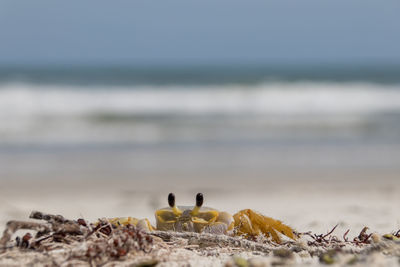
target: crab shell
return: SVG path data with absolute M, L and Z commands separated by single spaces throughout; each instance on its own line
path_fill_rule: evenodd
M 224 234 L 233 229 L 234 225 L 234 219 L 232 215 L 226 212 L 221 212 L 215 209 L 208 207 L 202 207 L 197 210 L 195 206 L 178 206 L 179 214 L 170 207 L 166 207 L 155 211 L 156 225 L 157 230 L 170 231 L 176 231 L 181 232 L 186 231 L 199 233 L 204 232 L 220 234 Z

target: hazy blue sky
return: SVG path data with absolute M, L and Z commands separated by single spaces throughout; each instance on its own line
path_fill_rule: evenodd
M 363 0 L 356 1 L 348 0 L 296 0 L 290 1 L 282 0 L 270 1 L 205 0 L 193 1 L 185 0 L 137 1 L 129 0 L 123 1 L 81 0 L 77 1 L 31 0 L 24 1 L 2 0 L 0 4 L 0 63 L 47 63 L 68 64 L 72 63 L 157 64 L 182 63 L 187 64 L 210 63 L 245 62 L 272 63 L 270 62 L 293 63 L 334 62 L 338 63 L 361 62 L 400 62 L 400 0 L 375 1 Z

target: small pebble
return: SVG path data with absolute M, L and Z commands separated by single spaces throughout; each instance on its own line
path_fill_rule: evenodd
M 376 233 L 373 233 L 371 236 L 371 238 L 374 243 L 378 243 L 381 242 L 381 236 Z

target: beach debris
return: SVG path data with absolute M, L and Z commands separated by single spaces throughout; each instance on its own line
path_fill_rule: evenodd
M 290 240 L 282 240 L 280 244 L 260 233 L 257 237 L 252 239 L 242 235 L 231 235 L 202 232 L 152 231 L 144 231 L 133 224 L 113 224 L 107 219 L 100 219 L 95 223 L 90 223 L 83 219 L 71 220 L 59 215 L 53 215 L 35 211 L 31 213 L 31 218 L 38 219 L 43 222 L 9 221 L 1 239 L 0 259 L 13 259 L 18 262 L 22 255 L 36 255 L 31 262 L 41 262 L 50 265 L 59 265 L 65 262 L 72 264 L 83 264 L 95 266 L 128 262 L 134 266 L 152 266 L 174 259 L 178 262 L 182 262 L 194 255 L 215 259 L 226 256 L 231 259 L 222 261 L 227 266 L 263 266 L 291 264 L 299 261 L 316 260 L 322 264 L 357 264 L 361 262 L 369 262 L 369 255 L 390 255 L 400 258 L 400 245 L 398 241 L 399 231 L 382 237 L 381 242 L 374 242 L 374 234 L 368 233 L 368 228 L 364 227 L 354 239 L 348 238 L 350 230 L 346 231 L 341 239 L 334 235 L 337 225 L 324 234 L 316 234 L 311 232 L 297 233 L 301 238 L 296 241 Z M 24 229 L 28 232 L 22 232 L 12 239 L 16 235 L 16 231 Z
M 348 265 L 352 265 L 356 264 L 359 260 L 359 257 L 356 255 L 353 256 L 349 259 L 346 261 L 347 266 Z
M 174 259 L 178 262 L 183 262 L 194 255 L 216 259 L 226 257 L 220 263 L 229 266 L 257 266 L 286 265 L 307 259 L 311 259 L 322 264 L 356 264 L 366 261 L 367 256 L 375 253 L 400 257 L 400 231 L 381 236 L 375 233 L 369 233 L 369 227 L 364 227 L 354 238 L 350 238 L 350 228 L 340 237 L 334 235 L 338 224 L 323 234 L 310 232 L 299 233 L 277 220 L 268 217 L 249 209 L 243 210 L 233 215 L 210 208 L 203 207 L 203 194 L 197 194 L 195 207 L 175 206 L 175 196 L 171 193 L 168 198 L 169 207 L 156 211 L 157 227 L 153 227 L 147 219 L 138 220 L 132 217 L 107 219 L 103 218 L 91 223 L 82 218 L 71 220 L 61 215 L 54 215 L 34 210 L 29 217 L 41 221 L 9 221 L 0 240 L 0 256 L 8 259 L 11 252 L 28 253 L 45 256 L 54 255 L 49 265 L 58 265 L 66 261 L 73 265 L 83 263 L 94 266 L 129 261 L 134 266 L 153 266 Z
M 344 247 L 348 243 L 356 245 L 361 245 L 370 244 L 373 237 L 376 244 L 379 238 L 373 233 L 368 234 L 367 232 L 369 228 L 365 226 L 356 237 L 355 236 L 351 242 L 348 237 L 350 230 L 349 228 L 343 235 L 342 240 L 333 234 L 333 233 L 339 225 L 335 225 L 328 233 L 324 234 L 317 234 L 309 232 L 300 233 L 301 236 L 309 236 L 313 240 L 310 240 L 306 243 L 310 246 L 327 246 Z
M 254 267 L 285 266 L 290 265 L 294 263 L 294 259 L 293 252 L 287 249 L 282 248 L 274 251 L 268 255 L 273 257 L 247 257 L 241 253 L 242 254 L 237 254 L 232 256 L 229 260 L 225 262 L 225 267 Z
M 159 261 L 155 259 L 151 259 L 149 260 L 145 260 L 140 262 L 135 265 L 135 267 L 151 267 L 156 266 L 159 262 Z
M 368 227 L 364 227 L 361 231 L 358 236 L 353 239 L 353 242 L 356 244 L 370 244 L 371 242 L 370 237 L 372 236 L 372 232 L 371 234 L 367 234 Z
M 233 261 L 235 265 L 235 266 L 242 267 L 248 267 L 249 265 L 247 259 L 243 258 L 239 256 L 235 256 L 233 257 Z
M 400 238 L 395 235 L 391 234 L 385 234 L 384 233 L 383 238 L 390 240 L 396 241 L 400 241 Z
M 273 250 L 273 255 L 280 258 L 285 259 L 289 259 L 293 257 L 293 251 L 289 249 L 285 248 L 278 248 L 280 249 Z
M 16 245 L 19 247 L 24 248 L 28 248 L 30 245 L 29 241 L 32 237 L 33 236 L 29 233 L 26 233 L 22 238 L 22 239 L 18 237 L 16 239 Z
M 348 240 L 347 236 L 350 231 L 350 229 L 348 229 L 343 235 L 343 240 L 346 242 L 348 242 Z
M 390 234 L 387 234 L 383 235 L 383 238 L 394 241 L 400 241 L 400 230 L 397 231 Z
M 239 248 L 245 250 L 253 251 L 257 251 L 265 253 L 268 253 L 273 250 L 273 247 L 269 245 L 241 238 L 242 237 L 235 237 L 224 235 L 219 235 L 207 233 L 183 232 L 161 231 L 154 231 L 149 233 L 154 236 L 160 237 L 163 241 L 168 242 L 177 238 L 190 240 L 189 241 L 191 245 L 196 245 L 200 248 L 213 246 L 224 247 Z
M 24 249 L 29 249 L 40 252 L 55 250 L 73 244 L 80 244 L 69 257 L 82 260 L 94 262 L 97 264 L 113 259 L 117 260 L 126 256 L 130 253 L 136 253 L 140 252 L 147 253 L 153 248 L 153 237 L 147 233 L 138 229 L 132 225 L 113 227 L 107 220 L 102 220 L 96 225 L 86 223 L 84 219 L 72 220 L 66 219 L 60 215 L 53 215 L 35 211 L 31 213 L 30 218 L 44 220 L 44 223 L 13 221 L 8 222 L 0 242 L 3 251 L 8 248 L 17 247 Z M 22 238 L 17 236 L 14 243 L 11 238 L 17 230 L 21 230 L 36 231 L 35 236 L 29 232 L 25 233 Z
M 319 258 L 319 261 L 322 263 L 330 265 L 335 263 L 337 261 L 336 259 L 338 251 L 333 249 L 331 250 L 329 250 L 321 254 Z
M 371 238 L 374 244 L 375 242 L 375 244 L 380 242 L 382 241 L 382 237 L 384 237 L 376 233 L 372 233 Z
M 129 225 L 128 226 L 124 226 L 114 229 L 106 234 L 105 237 L 101 235 L 101 237 L 96 239 L 91 242 L 87 242 L 87 247 L 86 252 L 84 256 L 89 259 L 103 258 L 108 259 L 119 259 L 127 255 L 128 253 L 142 251 L 148 253 L 152 248 L 153 242 L 153 238 L 149 235 L 137 229 L 133 226 Z
M 317 246 L 325 244 L 329 244 L 336 243 L 340 244 L 341 242 L 337 237 L 332 235 L 332 234 L 338 226 L 339 225 L 335 225 L 328 233 L 324 234 L 314 234 L 310 232 L 306 232 L 301 234 L 302 235 L 306 235 L 312 238 L 312 241 L 308 241 L 308 245 L 313 246 Z M 345 242 L 347 241 L 346 236 L 348 234 L 348 230 L 344 235 L 343 238 Z

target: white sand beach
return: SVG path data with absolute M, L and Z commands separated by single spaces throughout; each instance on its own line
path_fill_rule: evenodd
M 99 218 L 132 216 L 140 218 L 148 218 L 155 224 L 154 210 L 167 205 L 166 196 L 169 191 L 175 191 L 178 204 L 194 204 L 195 192 L 203 192 L 205 196 L 205 205 L 233 213 L 245 208 L 251 208 L 271 217 L 281 220 L 299 232 L 326 233 L 336 225 L 335 235 L 341 238 L 349 228 L 348 236 L 352 238 L 357 236 L 364 226 L 370 227 L 368 233 L 377 233 L 381 235 L 397 231 L 400 227 L 400 198 L 398 193 L 400 185 L 395 173 L 379 173 L 385 175 L 385 179 L 379 180 L 367 176 L 379 174 L 366 173 L 361 177 L 354 172 L 349 173 L 336 173 L 334 181 L 328 178 L 296 180 L 283 178 L 279 180 L 264 182 L 251 178 L 236 184 L 230 184 L 234 180 L 214 182 L 210 179 L 200 179 L 203 183 L 190 183 L 171 177 L 162 181 L 149 178 L 139 181 L 111 179 L 107 180 L 40 181 L 13 181 L 1 186 L 1 229 L 3 230 L 7 220 L 26 220 L 32 210 L 38 210 L 52 214 L 62 214 L 65 218 L 75 219 L 82 218 L 94 222 Z M 252 262 L 266 264 L 277 260 L 270 254 L 262 254 L 230 252 L 219 253 L 217 257 L 195 251 L 177 250 L 175 255 L 160 252 L 162 256 L 151 256 L 160 261 L 161 266 L 181 266 L 185 262 L 200 266 L 217 266 L 227 264 L 233 260 L 232 253 Z M 319 266 L 318 257 L 301 257 L 296 252 L 296 257 L 284 264 L 311 265 Z M 369 262 L 389 266 L 397 266 L 397 261 L 392 257 L 379 257 L 375 256 L 367 258 Z M 9 251 L 6 258 L 0 256 L 0 265 L 21 264 L 22 261 L 12 261 L 13 253 Z M 40 254 L 33 254 L 27 258 L 25 263 L 29 264 L 33 260 L 44 263 L 46 258 L 40 259 Z M 150 258 L 148 257 L 130 258 L 125 263 L 129 263 Z M 342 256 L 341 262 L 349 260 L 349 256 Z

